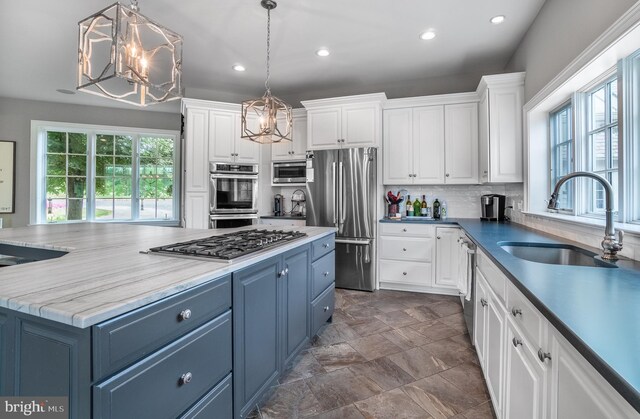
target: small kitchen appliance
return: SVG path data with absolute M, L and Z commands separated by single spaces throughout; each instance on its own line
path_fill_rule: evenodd
M 284 214 L 284 209 L 283 205 L 284 203 L 284 199 L 283 195 L 279 194 L 276 194 L 274 198 L 274 216 L 283 216 Z
M 306 181 L 306 160 L 300 161 L 273 162 L 272 167 L 272 185 L 297 184 L 304 184 Z
M 293 192 L 291 200 L 292 206 L 291 212 L 291 216 L 305 216 L 305 211 L 306 195 L 304 191 L 300 189 L 298 189 Z
M 496 194 L 481 195 L 481 209 L 482 213 L 481 220 L 492 221 L 504 221 L 505 217 L 505 204 L 506 198 L 504 195 Z

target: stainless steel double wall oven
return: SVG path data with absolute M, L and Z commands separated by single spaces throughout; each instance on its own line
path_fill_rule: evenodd
M 257 223 L 258 215 L 257 201 L 258 187 L 258 165 L 253 164 L 220 163 L 210 162 L 209 166 L 210 176 L 210 228 L 230 228 L 251 225 Z

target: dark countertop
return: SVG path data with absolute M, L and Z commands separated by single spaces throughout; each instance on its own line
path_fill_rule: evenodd
M 278 216 L 271 215 L 267 216 L 260 216 L 261 219 L 285 219 L 302 220 L 306 220 L 306 216 L 294 216 L 290 215 Z
M 620 260 L 617 268 L 588 267 L 555 265 L 532 262 L 515 257 L 501 248 L 497 243 L 503 241 L 559 243 L 568 243 L 600 253 L 600 250 L 572 242 L 512 223 L 487 222 L 476 219 L 448 219 L 444 222 L 424 220 L 400 221 L 408 223 L 443 224 L 455 223 L 461 226 L 475 243 L 484 251 L 511 281 L 553 325 L 636 410 L 640 411 L 640 261 Z M 381 222 L 399 222 L 390 220 L 381 220 Z

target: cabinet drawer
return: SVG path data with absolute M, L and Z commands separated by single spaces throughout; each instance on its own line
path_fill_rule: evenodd
M 232 365 L 231 342 L 231 309 L 226 313 L 207 323 L 111 378 L 93 387 L 93 401 L 94 419 L 107 418 L 144 418 L 176 417 L 188 408 L 231 371 Z M 186 375 L 188 382 L 181 382 Z
M 506 292 L 505 288 L 508 281 L 504 275 L 484 253 L 478 250 L 477 253 L 477 267 L 482 273 L 487 282 L 502 303 L 505 303 L 505 296 Z
M 390 282 L 415 285 L 428 286 L 432 286 L 432 263 L 403 262 L 384 260 L 380 260 L 379 269 L 380 267 L 380 282 Z
M 312 330 L 311 336 L 314 336 L 320 328 L 332 315 L 334 311 L 335 301 L 335 285 L 331 284 L 317 299 L 312 302 L 312 314 L 311 318 Z
M 312 299 L 314 299 L 332 283 L 335 281 L 335 252 L 326 255 L 312 263 Z
M 429 237 L 435 237 L 435 227 L 431 225 L 407 223 L 380 223 L 380 230 L 381 234 L 386 235 L 410 236 Z
M 160 301 L 95 326 L 93 332 L 94 381 L 103 377 L 117 371 L 168 343 L 187 332 L 205 323 L 231 307 L 231 289 L 230 274 L 223 277 Z
M 232 384 L 232 376 L 230 373 L 226 378 L 200 400 L 187 412 L 180 417 L 180 419 L 208 419 L 212 418 L 227 419 L 232 419 L 233 415 Z
M 521 292 L 510 282 L 507 285 L 507 308 L 508 314 L 511 319 L 515 323 L 531 342 L 534 347 L 543 347 L 543 343 L 544 329 L 546 322 L 542 316 Z
M 315 260 L 332 251 L 335 249 L 335 235 L 331 235 L 312 242 L 312 259 Z
M 388 259 L 424 262 L 431 262 L 433 253 L 433 239 L 427 238 L 419 238 L 384 236 L 380 238 L 380 258 Z

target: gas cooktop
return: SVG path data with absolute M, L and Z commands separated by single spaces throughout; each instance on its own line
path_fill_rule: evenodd
M 149 252 L 162 255 L 183 256 L 187 257 L 229 260 L 262 250 L 278 246 L 292 240 L 307 236 L 307 234 L 299 231 L 265 230 L 252 229 L 254 230 L 246 230 L 182 242 L 151 248 Z

